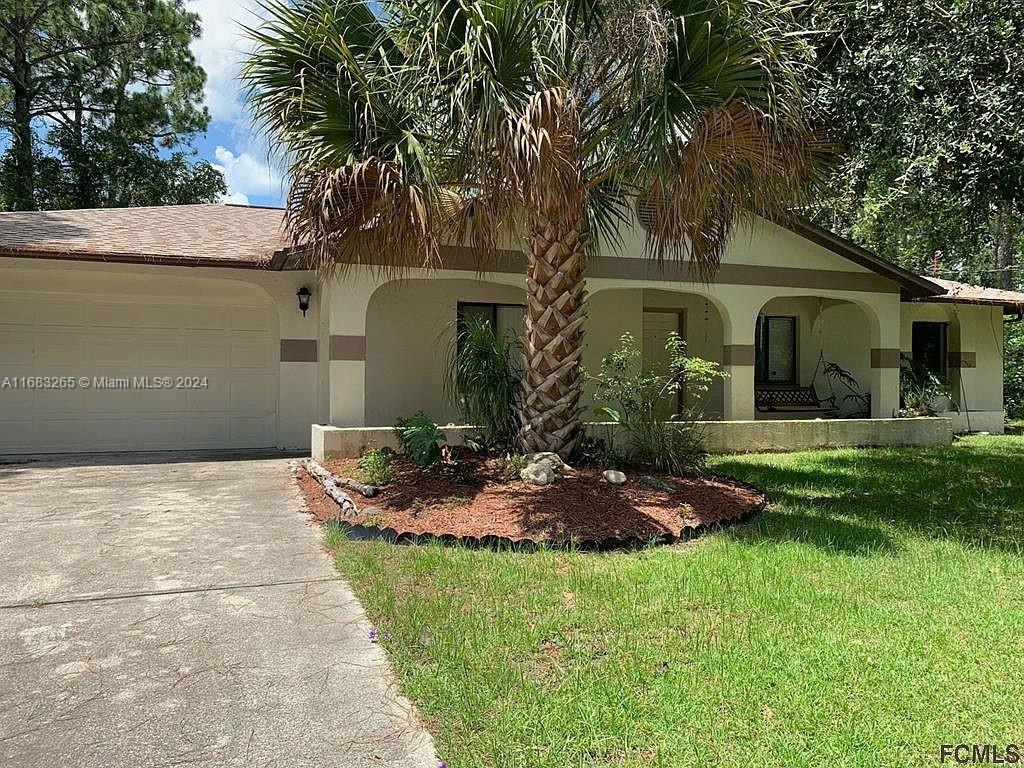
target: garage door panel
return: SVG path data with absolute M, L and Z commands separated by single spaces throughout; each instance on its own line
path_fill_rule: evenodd
M 204 388 L 193 389 L 186 392 L 187 409 L 198 411 L 221 411 L 230 412 L 235 405 L 231 399 L 231 383 L 229 378 L 225 376 L 211 376 L 208 380 L 208 386 Z
M 251 369 L 255 371 L 266 370 L 269 352 L 265 345 L 257 342 L 232 344 L 229 353 L 229 366 L 232 370 Z
M 0 423 L 10 420 L 12 423 L 25 415 L 33 411 L 35 399 L 32 391 L 19 388 L 0 389 Z M 4 375 L 17 375 L 4 373 Z
M 217 415 L 209 415 L 205 416 L 189 415 L 184 422 L 186 441 L 197 446 L 213 447 L 229 445 L 230 439 L 229 420 L 227 416 Z
M 262 309 L 235 307 L 230 310 L 231 317 L 230 328 L 234 331 L 253 331 L 264 333 L 269 332 L 271 319 Z
M 0 292 L 0 376 L 54 376 L 87 377 L 91 386 L 70 389 L 0 390 L 0 453 L 272 447 L 276 444 L 280 345 L 276 329 L 276 311 L 271 304 L 253 306 L 252 294 L 245 288 L 243 307 L 231 307 L 230 283 L 203 279 L 192 298 L 121 300 L 114 285 L 102 294 Z M 206 388 L 144 388 L 140 381 L 159 377 L 205 377 Z M 94 377 L 126 378 L 129 384 L 105 388 L 92 385 Z M 205 305 L 206 297 L 215 294 L 222 306 Z
M 229 418 L 230 428 L 230 440 L 233 446 L 253 444 L 265 441 L 272 432 L 274 424 L 272 417 L 255 417 L 233 416 Z
M 151 336 L 146 339 L 141 339 L 137 341 L 136 359 L 138 364 L 148 370 L 152 369 L 155 374 L 159 368 L 163 375 L 185 375 L 181 368 L 182 362 L 187 359 L 187 343 L 180 340 L 155 338 Z
M 31 375 L 27 372 L 14 374 L 11 371 L 22 366 L 31 366 L 34 362 L 34 350 L 35 346 L 31 338 L 25 338 L 8 329 L 0 328 L 0 333 L 5 334 L 3 346 L 3 358 L 0 362 L 0 376 Z
M 73 389 L 54 388 L 50 389 L 36 389 L 32 391 L 32 412 L 42 414 L 48 419 L 62 419 L 66 418 L 79 419 L 82 415 L 85 398 L 85 392 L 77 387 Z
M 83 326 L 85 313 L 85 302 L 81 300 L 51 299 L 45 305 L 45 311 L 38 312 L 37 319 L 37 324 L 41 326 L 60 326 L 78 330 Z
M 0 453 L 14 453 L 23 451 L 28 447 L 34 424 L 31 419 L 16 419 L 0 418 Z
M 89 350 L 89 368 L 83 372 L 98 376 L 118 377 L 130 374 L 131 369 L 138 364 L 139 337 L 135 335 L 116 331 L 105 333 L 94 331 L 81 336 L 81 343 L 84 348 Z
M 270 386 L 265 377 L 254 374 L 250 376 L 233 377 L 229 384 L 231 408 L 233 412 L 246 411 L 262 415 L 274 410 L 274 406 L 268 398 Z
M 33 326 L 37 324 L 37 314 L 39 307 L 37 302 L 20 294 L 8 292 L 0 292 L 0 333 L 4 330 L 1 326 L 8 325 L 14 325 Z
M 230 356 L 229 352 L 230 346 L 226 343 L 218 343 L 210 341 L 191 343 L 188 348 L 187 359 L 189 366 L 204 370 L 220 370 L 228 368 Z M 189 375 L 193 375 L 190 371 Z
M 183 327 L 188 330 L 211 330 L 220 332 L 229 327 L 230 319 L 230 313 L 226 308 L 220 307 L 201 305 L 192 308 L 188 317 L 183 319 Z
M 83 349 L 88 340 L 79 338 L 63 333 L 37 333 L 33 338 L 34 357 L 33 364 L 33 375 L 75 375 L 82 366 L 83 359 L 85 355 Z

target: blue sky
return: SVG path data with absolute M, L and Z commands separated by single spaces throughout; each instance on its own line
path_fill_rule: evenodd
M 187 0 L 187 6 L 202 17 L 203 34 L 191 47 L 207 74 L 206 99 L 212 118 L 208 133 L 195 141 L 200 156 L 223 170 L 229 189 L 226 201 L 262 205 L 281 205 L 285 183 L 280 161 L 266 139 L 255 131 L 242 99 L 237 78 L 240 63 L 248 47 L 241 25 L 254 25 L 258 20 L 254 13 L 255 4 L 246 0 Z

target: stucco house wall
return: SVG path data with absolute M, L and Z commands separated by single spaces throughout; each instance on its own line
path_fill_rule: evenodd
M 953 420 L 954 432 L 983 431 L 1002 433 L 1004 429 L 1003 392 L 1003 309 L 998 307 L 932 302 L 904 303 L 901 330 L 901 350 L 908 355 L 912 352 L 913 323 L 917 320 L 948 323 L 949 373 L 950 386 L 957 409 L 944 414 Z
M 445 402 L 442 385 L 445 356 L 452 344 L 458 301 L 524 304 L 523 258 L 506 250 L 488 274 L 479 274 L 466 249 L 446 248 L 443 270 L 410 270 L 398 277 L 370 264 L 352 266 L 323 283 L 312 272 L 296 269 L 278 243 L 279 212 L 216 206 L 184 206 L 137 211 L 96 211 L 0 215 L 0 375 L 92 374 L 112 360 L 127 374 L 173 369 L 187 376 L 196 367 L 218 373 L 208 393 L 127 393 L 66 396 L 51 392 L 0 392 L 0 452 L 199 447 L 309 447 L 311 425 L 390 427 L 396 418 L 422 410 L 440 422 L 458 421 L 458 412 Z M 954 385 L 963 408 L 949 417 L 956 428 L 999 430 L 1002 424 L 1002 307 L 900 300 L 907 278 L 834 244 L 826 233 L 790 230 L 762 220 L 736 235 L 713 282 L 703 280 L 686 266 L 643 259 L 643 231 L 634 229 L 588 264 L 589 313 L 583 361 L 593 371 L 625 331 L 642 341 L 644 310 L 681 311 L 690 352 L 719 363 L 730 378 L 716 384 L 705 405 L 708 417 L 737 423 L 765 418 L 754 409 L 754 328 L 759 312 L 798 317 L 799 384 L 810 384 L 820 355 L 847 368 L 872 396 L 872 417 L 889 418 L 898 406 L 899 354 L 909 350 L 914 319 L 949 321 Z M 295 293 L 304 285 L 312 290 L 311 307 L 303 317 Z M 34 245 L 24 234 L 25 221 L 53 240 Z M 153 260 L 134 251 L 139 241 L 153 251 Z M 21 250 L 35 247 L 35 258 L 21 257 Z M 584 417 L 591 418 L 592 403 L 585 398 Z M 274 256 L 268 261 L 256 260 L 256 252 Z M 819 395 L 829 394 L 818 375 Z

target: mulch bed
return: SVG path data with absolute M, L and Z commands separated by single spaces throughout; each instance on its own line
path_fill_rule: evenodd
M 317 522 L 337 521 L 355 538 L 381 538 L 392 541 L 421 543 L 434 539 L 473 545 L 518 544 L 572 545 L 582 548 L 613 548 L 657 541 L 672 542 L 688 538 L 709 527 L 741 520 L 763 509 L 766 499 L 761 491 L 733 479 L 718 476 L 672 477 L 653 475 L 638 468 L 626 469 L 627 483 L 616 487 L 604 481 L 599 468 L 580 467 L 551 486 L 534 486 L 517 478 L 509 480 L 499 461 L 464 452 L 453 469 L 423 471 L 402 456 L 392 457 L 391 479 L 373 499 L 349 492 L 359 509 L 356 514 L 343 514 L 338 504 L 325 493 L 322 486 L 300 466 L 296 477 L 311 513 Z M 332 474 L 363 479 L 356 460 L 337 460 L 323 464 Z M 644 473 L 672 483 L 677 491 L 655 490 L 639 484 Z

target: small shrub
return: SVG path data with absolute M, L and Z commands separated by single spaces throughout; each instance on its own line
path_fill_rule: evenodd
M 442 458 L 442 452 L 439 443 L 446 440 L 445 436 L 438 428 L 437 424 L 431 420 L 423 413 L 419 412 L 410 418 L 397 420 L 394 428 L 397 436 L 402 445 L 404 453 L 410 457 L 419 467 L 429 467 Z
M 508 453 L 497 460 L 497 465 L 499 470 L 507 480 L 518 479 L 521 471 L 528 465 L 525 456 L 518 454 Z
M 623 457 L 616 448 L 614 439 L 615 425 L 605 427 L 605 438 L 597 437 L 590 434 L 585 435 L 580 446 L 578 460 L 581 464 L 596 466 L 606 469 L 619 469 L 623 463 Z M 592 426 L 587 429 L 599 428 Z M 597 415 L 604 417 L 603 413 Z
M 367 482 L 376 485 L 383 485 L 390 481 L 391 477 L 390 466 L 390 454 L 379 449 L 371 449 L 364 454 L 359 463 Z
M 703 399 L 714 379 L 726 377 L 719 369 L 717 363 L 686 355 L 684 341 L 675 333 L 670 333 L 665 348 L 669 358 L 666 366 L 645 366 L 641 352 L 632 335 L 627 333 L 620 338 L 619 346 L 608 353 L 602 361 L 600 372 L 591 378 L 596 382 L 596 401 L 601 405 L 594 410 L 598 416 L 625 430 L 630 440 L 630 458 L 670 474 L 680 474 L 701 469 L 704 461 L 703 432 L 696 423 L 703 418 Z M 658 415 L 659 406 L 667 400 L 676 401 L 683 387 L 696 404 L 688 407 L 669 421 L 665 421 Z
M 499 335 L 485 319 L 467 315 L 459 326 L 455 343 L 449 352 L 446 364 L 445 393 L 450 403 L 458 407 L 464 423 L 481 428 L 483 441 L 491 446 L 510 446 L 516 432 L 518 421 L 517 417 L 520 387 L 520 375 L 517 361 L 521 355 L 521 345 L 511 334 Z

